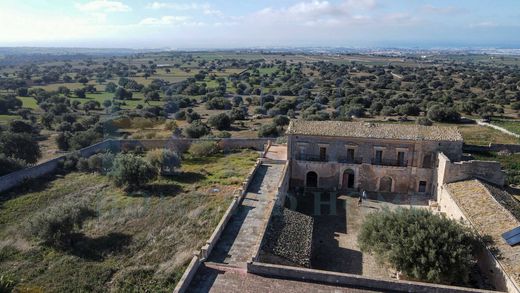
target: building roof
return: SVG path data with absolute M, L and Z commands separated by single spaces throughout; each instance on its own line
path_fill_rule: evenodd
M 411 140 L 448 141 L 463 141 L 462 137 L 456 127 L 421 126 L 421 125 L 360 122 L 332 121 L 314 121 L 292 120 L 286 134 L 301 135 L 324 136 L 348 137 L 371 138 L 388 139 Z
M 478 180 L 467 180 L 448 184 L 447 187 L 449 192 L 467 219 L 481 236 L 490 236 L 494 242 L 494 247 L 491 251 L 509 276 L 516 282 L 517 286 L 520 285 L 520 245 L 512 246 L 508 245 L 505 240 L 501 237 L 503 233 L 520 226 L 520 220 L 515 216 L 517 207 L 505 207 L 503 204 L 510 201 L 505 198 L 512 197 L 508 193 L 495 187 L 487 185 Z

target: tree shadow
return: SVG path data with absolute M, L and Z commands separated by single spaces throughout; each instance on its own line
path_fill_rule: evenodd
M 192 184 L 202 180 L 206 179 L 207 176 L 201 173 L 193 172 L 178 172 L 167 177 L 171 179 L 181 183 Z
M 148 197 L 152 196 L 156 197 L 159 196 L 170 197 L 175 196 L 184 191 L 180 185 L 172 183 L 150 183 L 137 190 L 133 190 L 127 191 L 127 195 L 131 197 Z
M 108 255 L 122 253 L 132 241 L 132 236 L 123 233 L 113 232 L 106 235 L 94 238 L 86 236 L 82 233 L 76 233 L 71 235 L 71 247 L 65 250 L 71 254 L 88 260 L 97 261 L 103 261 Z

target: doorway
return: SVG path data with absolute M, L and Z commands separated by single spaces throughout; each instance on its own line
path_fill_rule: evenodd
M 379 190 L 381 192 L 392 192 L 392 185 L 393 181 L 391 177 L 385 176 L 380 179 Z
M 345 170 L 344 170 L 342 178 L 342 185 L 341 185 L 343 189 L 350 189 L 354 188 L 355 184 L 355 172 L 351 169 L 347 169 Z
M 316 172 L 312 171 L 311 171 L 307 173 L 306 178 L 306 187 L 317 188 L 318 184 L 318 177 Z

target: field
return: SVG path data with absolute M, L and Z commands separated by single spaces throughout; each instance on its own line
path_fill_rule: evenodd
M 490 143 L 505 144 L 519 144 L 520 140 L 510 135 L 506 134 L 494 129 L 487 127 L 472 125 L 474 126 L 459 126 L 458 128 L 461 133 L 466 144 L 483 145 L 489 145 Z
M 512 132 L 520 135 L 520 121 L 504 120 L 492 120 L 492 124 L 502 127 Z
M 158 292 L 171 292 L 182 274 L 194 251 L 202 246 L 220 219 L 231 200 L 232 193 L 252 167 L 258 155 L 251 150 L 224 155 L 220 154 L 198 159 L 185 158 L 181 169 L 175 176 L 160 178 L 150 183 L 139 192 L 128 193 L 116 186 L 105 176 L 95 173 L 83 173 L 75 172 L 60 176 L 46 182 L 36 182 L 29 187 L 11 192 L 0 200 L 0 271 L 18 282 L 18 289 L 36 292 L 105 292 L 109 291 Z M 97 215 L 92 219 L 88 220 L 74 236 L 68 249 L 64 249 L 42 244 L 28 234 L 27 225 L 36 214 L 45 212 L 55 206 L 74 202 L 84 202 Z

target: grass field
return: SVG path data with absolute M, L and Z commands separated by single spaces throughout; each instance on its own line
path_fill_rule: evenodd
M 180 171 L 174 177 L 160 178 L 144 187 L 142 192 L 130 194 L 117 187 L 105 176 L 95 173 L 71 173 L 46 183 L 32 184 L 31 189 L 14 191 L 0 199 L 0 272 L 18 280 L 18 289 L 25 292 L 171 292 L 182 274 L 194 251 L 202 246 L 209 237 L 232 199 L 232 191 L 239 186 L 259 155 L 251 150 L 225 155 L 221 154 L 199 159 L 186 158 Z M 26 224 L 38 213 L 43 213 L 55 205 L 84 201 L 97 214 L 96 218 L 87 221 L 74 237 L 68 249 L 62 249 L 40 243 L 27 234 Z
M 14 119 L 20 118 L 20 116 L 16 115 L 0 115 L 0 125 L 4 125 L 8 123 L 10 123 L 8 122 Z
M 511 144 L 515 144 L 519 143 L 519 139 L 501 132 L 497 130 L 487 127 L 472 125 L 474 126 L 459 126 L 458 128 L 462 135 L 466 144 L 483 145 L 489 145 L 490 143 Z
M 492 120 L 492 124 L 502 127 L 514 133 L 519 134 L 520 134 L 520 121 L 502 120 Z

